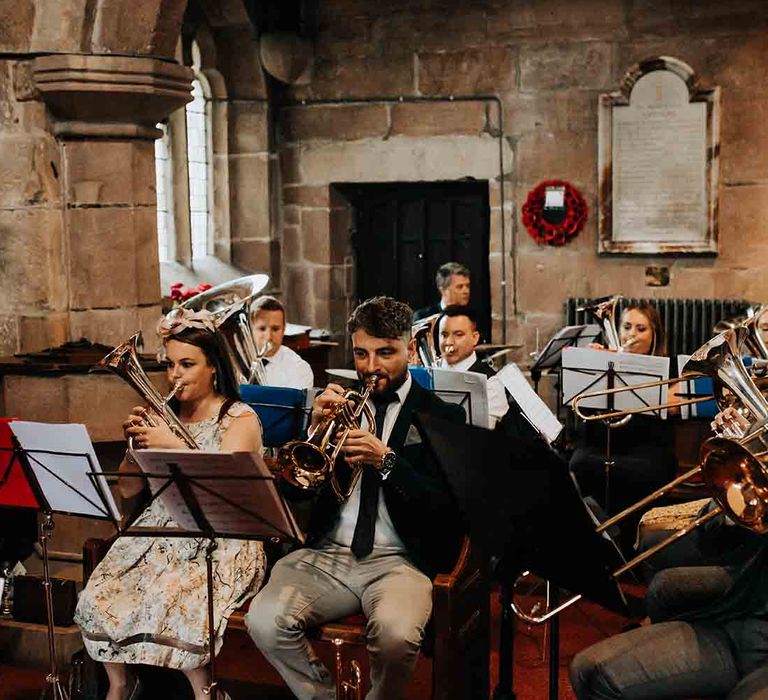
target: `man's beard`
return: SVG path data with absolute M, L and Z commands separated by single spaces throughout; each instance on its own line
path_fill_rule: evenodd
M 384 388 L 380 389 L 378 387 L 378 381 L 377 386 L 373 391 L 371 395 L 381 398 L 391 395 L 393 398 L 396 393 L 403 385 L 407 379 L 409 372 L 406 364 L 404 371 L 395 376 L 391 376 L 382 377 L 387 380 Z M 370 376 L 370 374 L 365 374 L 361 376 L 361 381 L 366 381 Z

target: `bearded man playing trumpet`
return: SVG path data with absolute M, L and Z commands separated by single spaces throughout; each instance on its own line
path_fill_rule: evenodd
M 200 540 L 188 538 L 119 537 L 92 574 L 80 597 L 75 615 L 89 656 L 103 663 L 109 680 L 108 700 L 134 700 L 142 693 L 138 679 L 130 677 L 125 664 L 149 664 L 182 670 L 192 686 L 195 700 L 208 698 L 208 639 L 205 547 Z M 251 408 L 239 401 L 237 385 L 222 342 L 207 311 L 193 312 L 184 308 L 160 322 L 158 329 L 165 347 L 168 379 L 174 391 L 168 402 L 185 430 L 185 440 L 142 407 L 135 407 L 123 426 L 126 439 L 136 448 L 199 449 L 262 452 L 262 434 L 259 420 Z M 261 542 L 217 538 L 213 556 L 214 592 L 214 618 L 217 622 L 215 654 L 219 649 L 228 616 L 259 588 L 264 578 L 265 558 Z M 145 480 L 126 476 L 140 472 L 129 450 L 120 466 L 119 490 L 124 499 L 136 499 L 145 488 Z M 144 527 L 177 527 L 161 501 L 153 500 L 133 525 Z M 149 688 L 143 697 L 156 697 Z
M 396 700 L 402 696 L 413 669 L 432 606 L 432 576 L 454 565 L 463 537 L 458 511 L 441 471 L 422 442 L 414 420 L 417 412 L 464 423 L 462 408 L 446 403 L 411 380 L 407 361 L 414 344 L 410 336 L 412 309 L 390 297 L 374 297 L 355 308 L 347 323 L 358 378 L 371 387 L 370 414 L 375 416 L 375 433 L 358 424 L 350 429 L 333 466 L 342 485 L 350 483 L 350 469 L 363 469 L 347 500 L 341 503 L 328 478 L 320 488 L 307 529 L 307 545 L 278 560 L 264 589 L 254 598 L 245 622 L 254 641 L 300 700 L 335 698 L 334 683 L 304 635 L 307 628 L 362 611 L 367 619 L 367 644 L 371 665 L 371 688 L 367 700 Z M 312 427 L 322 427 L 347 399 L 341 386 L 331 383 L 313 402 Z

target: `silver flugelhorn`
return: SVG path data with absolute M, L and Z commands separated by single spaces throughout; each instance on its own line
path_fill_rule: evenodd
M 182 386 L 181 382 L 177 382 L 169 396 L 164 397 L 153 384 L 139 362 L 137 347 L 142 344 L 142 336 L 140 331 L 113 350 L 100 361 L 96 365 L 95 369 L 108 369 L 120 377 L 129 384 L 150 407 L 144 417 L 145 422 L 151 426 L 158 426 L 157 420 L 161 421 L 168 426 L 172 433 L 181 439 L 191 450 L 200 448 L 187 428 L 169 407 L 168 403 L 176 394 Z M 132 441 L 129 441 L 129 447 L 133 449 Z

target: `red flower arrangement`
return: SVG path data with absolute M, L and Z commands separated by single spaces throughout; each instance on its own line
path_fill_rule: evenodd
M 568 182 L 560 180 L 552 180 L 543 182 L 530 191 L 522 208 L 522 219 L 523 223 L 532 237 L 537 243 L 555 246 L 563 246 L 579 234 L 587 218 L 588 207 L 584 198 L 580 192 Z M 562 187 L 564 191 L 564 199 L 565 217 L 558 223 L 551 223 L 544 218 L 544 208 L 546 187 Z
M 198 294 L 206 291 L 212 287 L 212 285 L 207 283 L 202 283 L 195 287 L 184 287 L 183 283 L 178 282 L 171 285 L 170 292 L 170 297 L 174 304 L 174 305 L 178 305 L 197 295 Z

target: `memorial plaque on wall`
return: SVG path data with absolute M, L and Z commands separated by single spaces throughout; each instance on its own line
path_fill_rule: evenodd
M 717 247 L 718 89 L 697 89 L 692 68 L 675 59 L 662 57 L 638 63 L 626 75 L 618 92 L 601 96 L 599 116 L 599 252 L 606 254 L 716 254 Z

